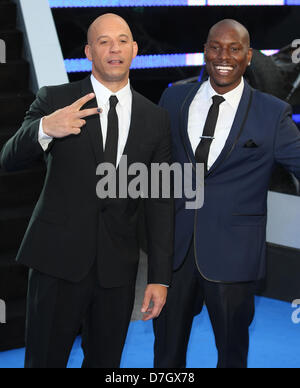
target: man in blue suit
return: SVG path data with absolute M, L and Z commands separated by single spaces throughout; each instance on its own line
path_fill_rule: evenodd
M 155 367 L 185 367 L 187 348 L 194 315 L 200 312 L 205 301 L 214 332 L 218 354 L 218 368 L 247 368 L 249 341 L 249 327 L 254 317 L 254 299 L 256 282 L 265 276 L 265 259 L 268 183 L 276 161 L 300 178 L 300 132 L 292 120 L 290 106 L 274 97 L 252 89 L 243 78 L 247 66 L 251 63 L 252 53 L 249 34 L 245 27 L 233 20 L 223 20 L 211 28 L 205 48 L 205 58 L 209 80 L 201 84 L 189 84 L 176 86 L 166 90 L 161 99 L 161 105 L 169 111 L 171 117 L 173 142 L 173 162 L 190 163 L 194 166 L 203 162 L 205 170 L 205 196 L 203 208 L 196 210 L 186 210 L 186 198 L 176 200 L 176 220 L 174 272 L 167 303 L 160 317 L 154 321 L 155 341 Z

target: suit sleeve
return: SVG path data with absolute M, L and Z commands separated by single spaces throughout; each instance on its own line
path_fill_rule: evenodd
M 159 106 L 163 107 L 164 109 L 165 107 L 165 102 L 166 98 L 165 98 L 167 93 L 169 89 L 165 89 L 165 90 L 162 95 L 159 102 Z
M 44 87 L 39 91 L 35 100 L 26 114 L 24 121 L 20 129 L 16 133 L 3 147 L 0 156 L 0 163 L 2 168 L 7 171 L 15 171 L 24 169 L 34 162 L 40 159 L 43 155 L 43 150 L 38 140 L 38 136 L 41 118 L 51 113 L 48 91 L 48 88 Z
M 291 107 L 287 105 L 281 117 L 277 134 L 274 146 L 275 160 L 282 165 L 299 179 L 300 179 L 300 132 L 298 128 L 292 119 L 292 112 Z
M 145 210 L 146 228 L 148 239 L 148 283 L 170 285 L 172 273 L 173 245 L 174 221 L 174 211 L 173 190 L 171 186 L 170 194 L 170 198 L 163 198 L 161 189 L 158 198 L 148 198 L 145 202 Z M 171 141 L 169 117 L 167 112 L 163 110 L 161 129 L 162 134 L 161 139 L 155 151 L 152 159 L 152 163 L 164 163 L 171 164 Z M 159 183 L 161 188 L 162 181 Z

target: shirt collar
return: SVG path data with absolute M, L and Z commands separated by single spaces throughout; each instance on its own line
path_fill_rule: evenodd
M 118 92 L 114 93 L 97 80 L 92 73 L 91 78 L 91 82 L 99 105 L 105 106 L 108 102 L 110 97 L 113 95 L 117 96 L 120 105 L 125 106 L 131 101 L 132 95 L 129 79 L 126 86 L 120 90 Z
M 244 89 L 244 85 L 245 85 L 243 77 L 242 78 L 240 84 L 234 89 L 231 91 L 221 96 L 226 100 L 226 101 L 232 108 L 237 109 L 241 99 Z M 209 99 L 218 94 L 212 87 L 209 79 L 207 83 L 206 92 L 207 98 Z

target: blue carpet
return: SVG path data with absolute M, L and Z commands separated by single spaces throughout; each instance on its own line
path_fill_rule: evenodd
M 270 299 L 256 297 L 256 316 L 250 330 L 249 368 L 300 368 L 300 324 L 294 324 L 291 318 L 293 311 L 291 304 Z M 126 368 L 151 368 L 153 361 L 153 341 L 152 322 L 131 322 L 123 355 L 121 367 Z M 201 314 L 195 318 L 188 353 L 188 361 L 187 366 L 193 368 L 215 368 L 217 361 L 217 353 L 215 348 L 213 335 L 206 307 Z M 23 368 L 24 348 L 0 353 L 0 368 Z M 69 362 L 69 368 L 77 368 L 81 366 L 82 358 L 82 352 L 80 346 L 80 338 L 76 338 Z

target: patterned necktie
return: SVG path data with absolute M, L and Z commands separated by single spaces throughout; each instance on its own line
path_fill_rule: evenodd
M 210 108 L 208 114 L 205 124 L 202 137 L 200 142 L 196 150 L 195 155 L 197 163 L 204 163 L 204 171 L 207 172 L 208 168 L 207 166 L 210 147 L 214 138 L 214 135 L 217 122 L 219 113 L 219 108 L 221 103 L 225 101 L 225 99 L 218 95 L 212 96 L 213 102 Z

